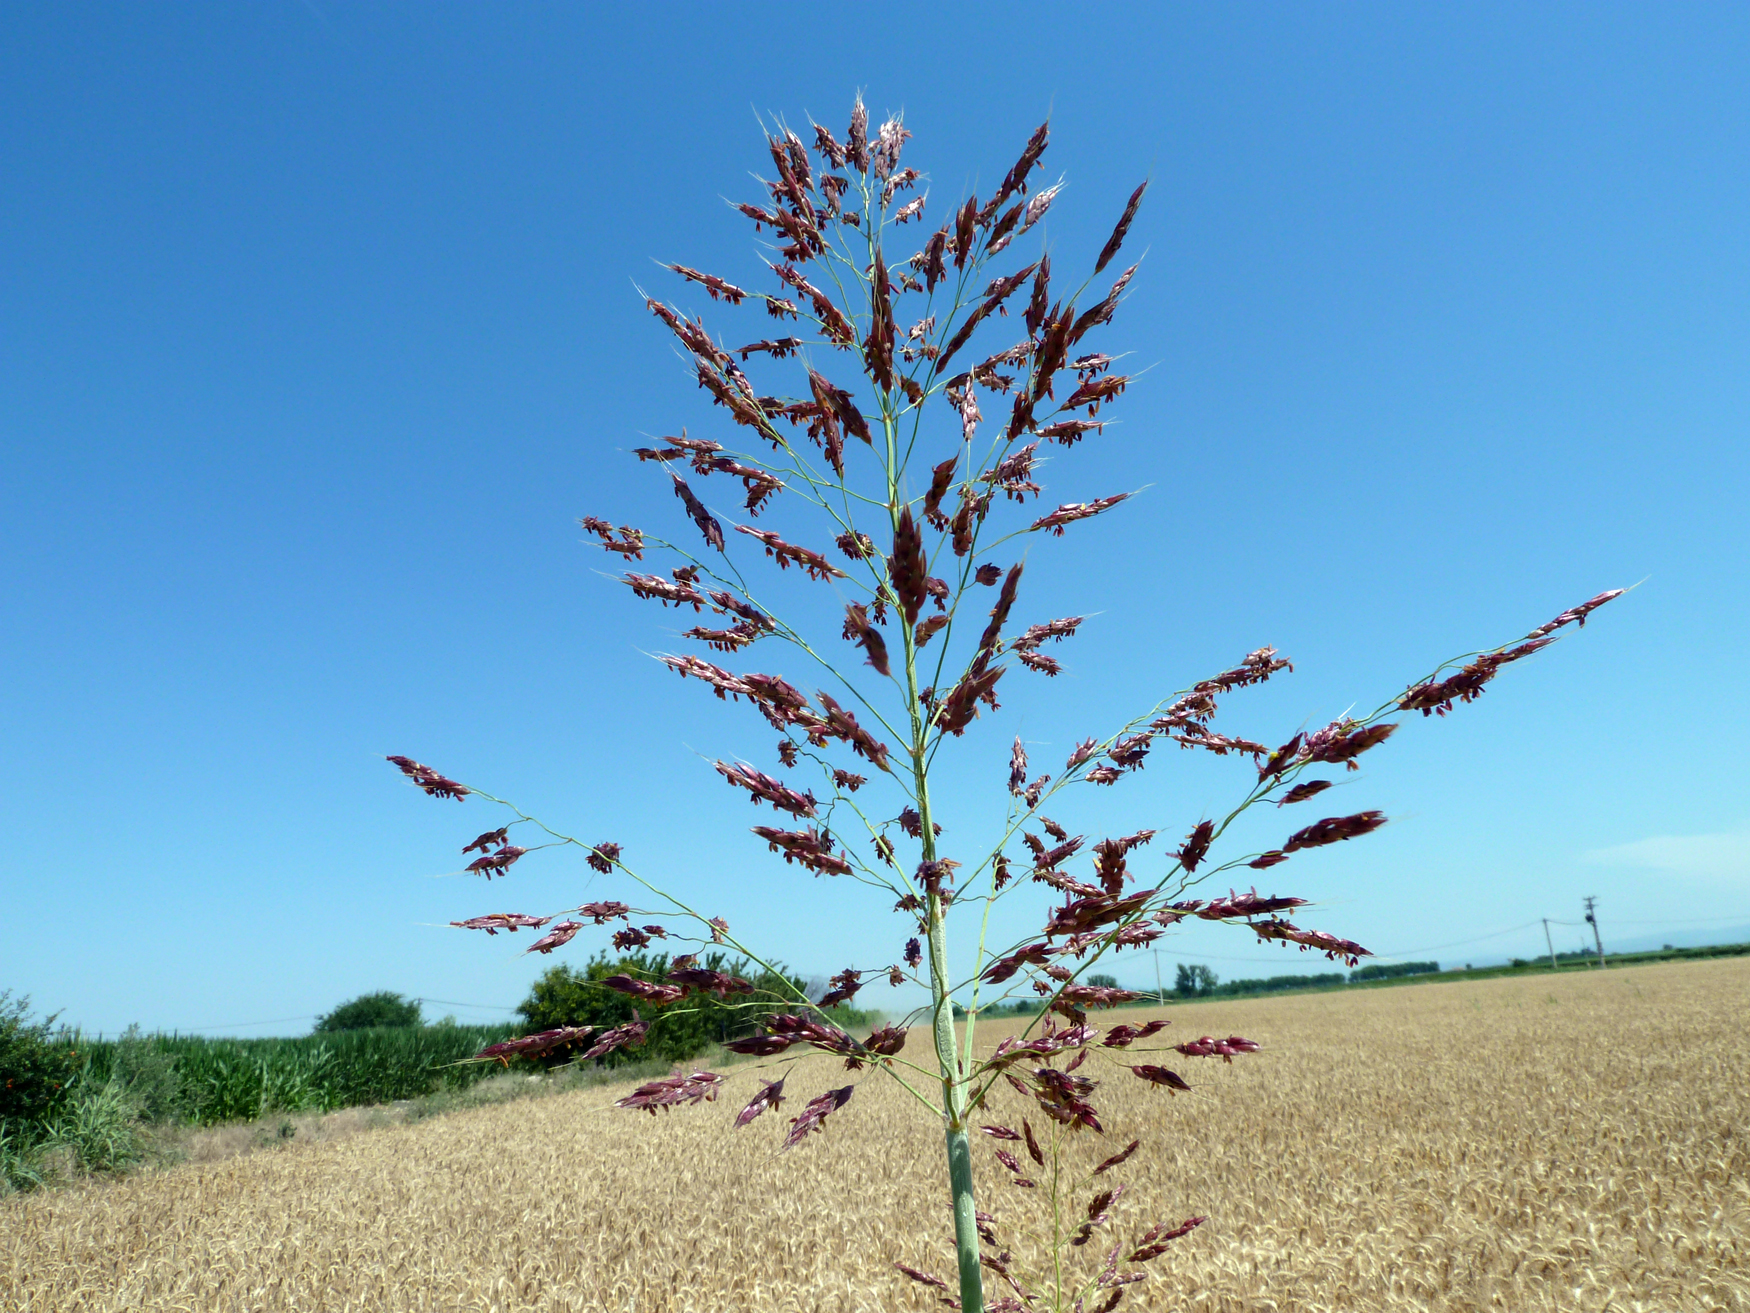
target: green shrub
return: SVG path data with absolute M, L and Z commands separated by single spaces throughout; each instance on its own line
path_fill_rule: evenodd
M 408 1000 L 398 993 L 385 991 L 361 996 L 343 1004 L 317 1020 L 314 1029 L 316 1033 L 329 1033 L 365 1029 L 415 1027 L 421 1025 L 421 1004 L 416 1000 Z
M 12 999 L 9 991 L 0 991 L 0 1124 L 18 1121 L 40 1120 L 52 1116 L 65 1100 L 81 1063 L 81 1055 L 73 1045 L 57 1042 L 52 1033 L 53 1015 L 35 1023 L 29 1021 L 29 997 Z

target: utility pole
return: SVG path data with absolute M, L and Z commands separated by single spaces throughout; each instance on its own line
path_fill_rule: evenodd
M 1601 969 L 1605 966 L 1605 962 L 1599 929 L 1594 910 L 1595 896 L 1586 896 L 1584 900 L 1586 909 L 1585 921 L 1593 926 L 1599 965 Z
M 1543 924 L 1546 935 L 1546 945 L 1548 949 L 1552 970 L 1559 969 L 1557 959 L 1553 947 L 1553 941 L 1550 935 L 1548 918 L 1543 918 Z
M 1164 993 L 1160 971 L 1159 956 L 1159 949 L 1152 950 L 1157 980 L 1157 1005 L 1164 1005 Z

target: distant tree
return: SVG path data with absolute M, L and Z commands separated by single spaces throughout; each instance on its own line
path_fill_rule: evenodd
M 1086 977 L 1086 984 L 1096 987 L 1117 988 L 1119 983 L 1114 976 L 1104 973 L 1093 973 Z
M 407 1000 L 399 993 L 384 991 L 358 997 L 337 1007 L 331 1012 L 317 1019 L 314 1029 L 318 1034 L 372 1028 L 415 1027 L 421 1025 L 421 1006 L 417 1000 Z
M 1201 964 L 1193 965 L 1182 963 L 1177 968 L 1175 991 L 1182 996 L 1197 996 L 1212 992 L 1218 983 L 1218 976 L 1213 970 Z

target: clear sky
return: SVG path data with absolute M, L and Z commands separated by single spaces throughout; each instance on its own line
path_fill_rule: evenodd
M 1391 814 L 1390 828 L 1273 871 L 1259 887 L 1318 899 L 1297 918 L 1391 955 L 1484 961 L 1542 949 L 1541 916 L 1573 921 L 1595 893 L 1608 943 L 1750 925 L 1750 698 L 1745 688 L 1750 308 L 1750 15 L 1740 6 L 908 6 L 781 10 L 699 6 L 302 4 L 13 6 L 0 33 L 0 666 L 0 804 L 12 843 L 0 920 L 0 982 L 78 1025 L 291 1033 L 354 993 L 394 988 L 468 1020 L 501 1017 L 547 960 L 442 925 L 481 911 L 546 911 L 624 891 L 571 858 L 537 854 L 492 888 L 453 873 L 487 809 L 424 799 L 381 761 L 403 752 L 506 796 L 581 838 L 607 839 L 806 974 L 892 962 L 906 928 L 862 890 L 811 880 L 745 831 L 768 818 L 720 783 L 708 759 L 740 753 L 771 770 L 771 732 L 650 661 L 680 626 L 608 580 L 576 517 L 672 526 L 677 503 L 625 450 L 659 433 L 720 428 L 633 283 L 706 310 L 651 262 L 676 259 L 763 288 L 753 232 L 720 199 L 758 199 L 759 112 L 842 126 L 859 87 L 876 115 L 903 110 L 936 205 L 991 186 L 1049 113 L 1048 175 L 1067 181 L 1045 228 L 1059 262 L 1088 263 L 1138 180 L 1155 180 L 1129 246 L 1148 255 L 1108 341 L 1142 367 L 1105 435 L 1046 473 L 1051 504 L 1147 485 L 1144 496 L 1029 557 L 1030 606 L 1095 617 L 1062 652 L 1065 677 L 1021 684 L 955 748 L 941 806 L 953 842 L 982 833 L 1016 732 L 1042 760 L 1266 642 L 1296 659 L 1296 674 L 1226 701 L 1221 727 L 1269 742 L 1386 696 L 1448 655 L 1505 641 L 1603 588 L 1645 583 L 1445 721 L 1417 719 L 1331 797 Z M 1074 802 L 1065 823 L 1178 834 L 1240 792 L 1249 767 L 1158 749 L 1143 772 Z M 1226 977 L 1328 966 L 1202 922 L 1162 944 L 1161 966 L 1205 960 Z M 1153 984 L 1147 955 L 1116 964 L 1125 983 Z

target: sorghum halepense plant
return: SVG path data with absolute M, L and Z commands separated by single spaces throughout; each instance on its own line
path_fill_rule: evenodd
M 576 841 L 501 801 L 511 819 L 467 844 L 473 872 L 501 875 L 528 852 L 512 832 L 579 848 L 594 871 L 623 880 L 634 901 L 591 901 L 557 916 L 491 914 L 454 923 L 467 929 L 546 930 L 530 951 L 552 952 L 588 926 L 616 925 L 614 946 L 640 949 L 655 939 L 735 951 L 764 969 L 765 991 L 686 952 L 662 979 L 609 978 L 643 1010 L 606 1033 L 566 1027 L 493 1046 L 482 1059 L 567 1049 L 587 1058 L 635 1044 L 701 992 L 738 1003 L 759 1025 L 727 1047 L 757 1057 L 813 1052 L 904 1086 L 944 1129 L 956 1251 L 958 1306 L 968 1310 L 1112 1309 L 1154 1258 L 1203 1219 L 1156 1221 L 1112 1247 L 1087 1243 L 1117 1222 L 1121 1173 L 1139 1144 L 1109 1145 L 1095 1102 L 1099 1071 L 1182 1091 L 1190 1085 L 1156 1056 L 1232 1059 L 1259 1046 L 1238 1035 L 1149 1047 L 1165 1022 L 1096 1028 L 1087 1015 L 1139 996 L 1080 980 L 1106 954 L 1144 946 L 1187 917 L 1220 922 L 1354 964 L 1367 949 L 1283 917 L 1304 899 L 1243 893 L 1198 900 L 1187 889 L 1213 875 L 1270 869 L 1300 851 L 1362 836 L 1386 822 L 1372 809 L 1291 826 L 1278 848 L 1217 859 L 1217 846 L 1237 816 L 1260 803 L 1305 804 L 1399 729 L 1402 715 L 1446 711 L 1616 594 L 1605 592 L 1508 645 L 1446 663 L 1373 711 L 1270 746 L 1213 729 L 1218 699 L 1290 668 L 1269 646 L 1170 696 L 1120 728 L 1081 741 L 1051 773 L 1035 773 L 1017 737 L 1006 782 L 1010 805 L 1000 841 L 984 852 L 943 851 L 931 783 L 1011 674 L 1052 677 L 1081 617 L 1018 621 L 1025 548 L 1118 507 L 1128 493 L 1040 506 L 1041 446 L 1066 454 L 1100 434 L 1128 380 L 1097 345 L 1136 270 L 1113 266 L 1147 187 L 1137 187 L 1089 271 L 1062 282 L 1035 231 L 1060 189 L 1031 187 L 1049 136 L 1041 125 L 990 197 L 967 196 L 932 229 L 924 175 L 900 161 L 909 133 L 896 116 L 871 135 L 860 99 L 843 140 L 813 124 L 811 144 L 780 124 L 768 137 L 772 176 L 759 200 L 736 206 L 765 238 L 771 290 L 753 291 L 681 264 L 667 266 L 685 283 L 764 325 L 724 338 L 662 299 L 646 298 L 717 411 L 634 455 L 672 488 L 692 526 L 685 543 L 591 516 L 582 526 L 628 566 L 622 580 L 634 596 L 692 614 L 695 652 L 660 657 L 677 674 L 751 707 L 777 732 L 775 775 L 747 762 L 715 762 L 721 780 L 779 814 L 752 832 L 801 871 L 853 881 L 902 919 L 891 966 L 841 971 L 821 998 L 807 998 L 719 914 L 667 893 L 614 842 Z M 1063 789 L 1114 786 L 1164 743 L 1252 760 L 1243 794 L 1226 814 L 1194 821 L 1177 847 L 1146 857 L 1155 830 L 1086 842 L 1044 815 Z M 972 1136 L 984 1135 L 1049 1234 L 1050 1267 L 1024 1272 L 973 1197 Z M 897 1024 L 856 1039 L 825 1013 L 879 979 L 928 987 L 921 1047 Z M 770 604 L 771 585 L 792 567 L 843 607 L 840 631 L 812 632 Z M 979 1010 L 1030 988 L 1043 1005 L 1034 1021 L 982 1059 L 974 1046 Z M 696 1070 L 640 1086 L 619 1105 L 649 1111 L 716 1098 L 725 1076 Z M 1055 896 L 1028 942 L 987 944 L 992 906 L 1038 886 Z M 782 1145 L 798 1146 L 854 1097 L 856 1082 L 806 1093 Z M 390 759 L 431 796 L 462 799 L 471 789 L 407 758 Z M 794 1070 L 762 1084 L 735 1121 L 741 1128 L 781 1106 Z M 782 675 L 745 669 L 758 652 L 811 673 L 812 698 Z M 960 911 L 979 926 L 972 954 L 950 952 L 949 919 Z M 793 536 L 735 521 L 796 508 Z M 658 551 L 674 563 L 666 575 L 629 567 Z M 942 1278 L 895 1264 L 924 1286 L 951 1288 Z M 986 1304 L 981 1267 L 1002 1285 Z

